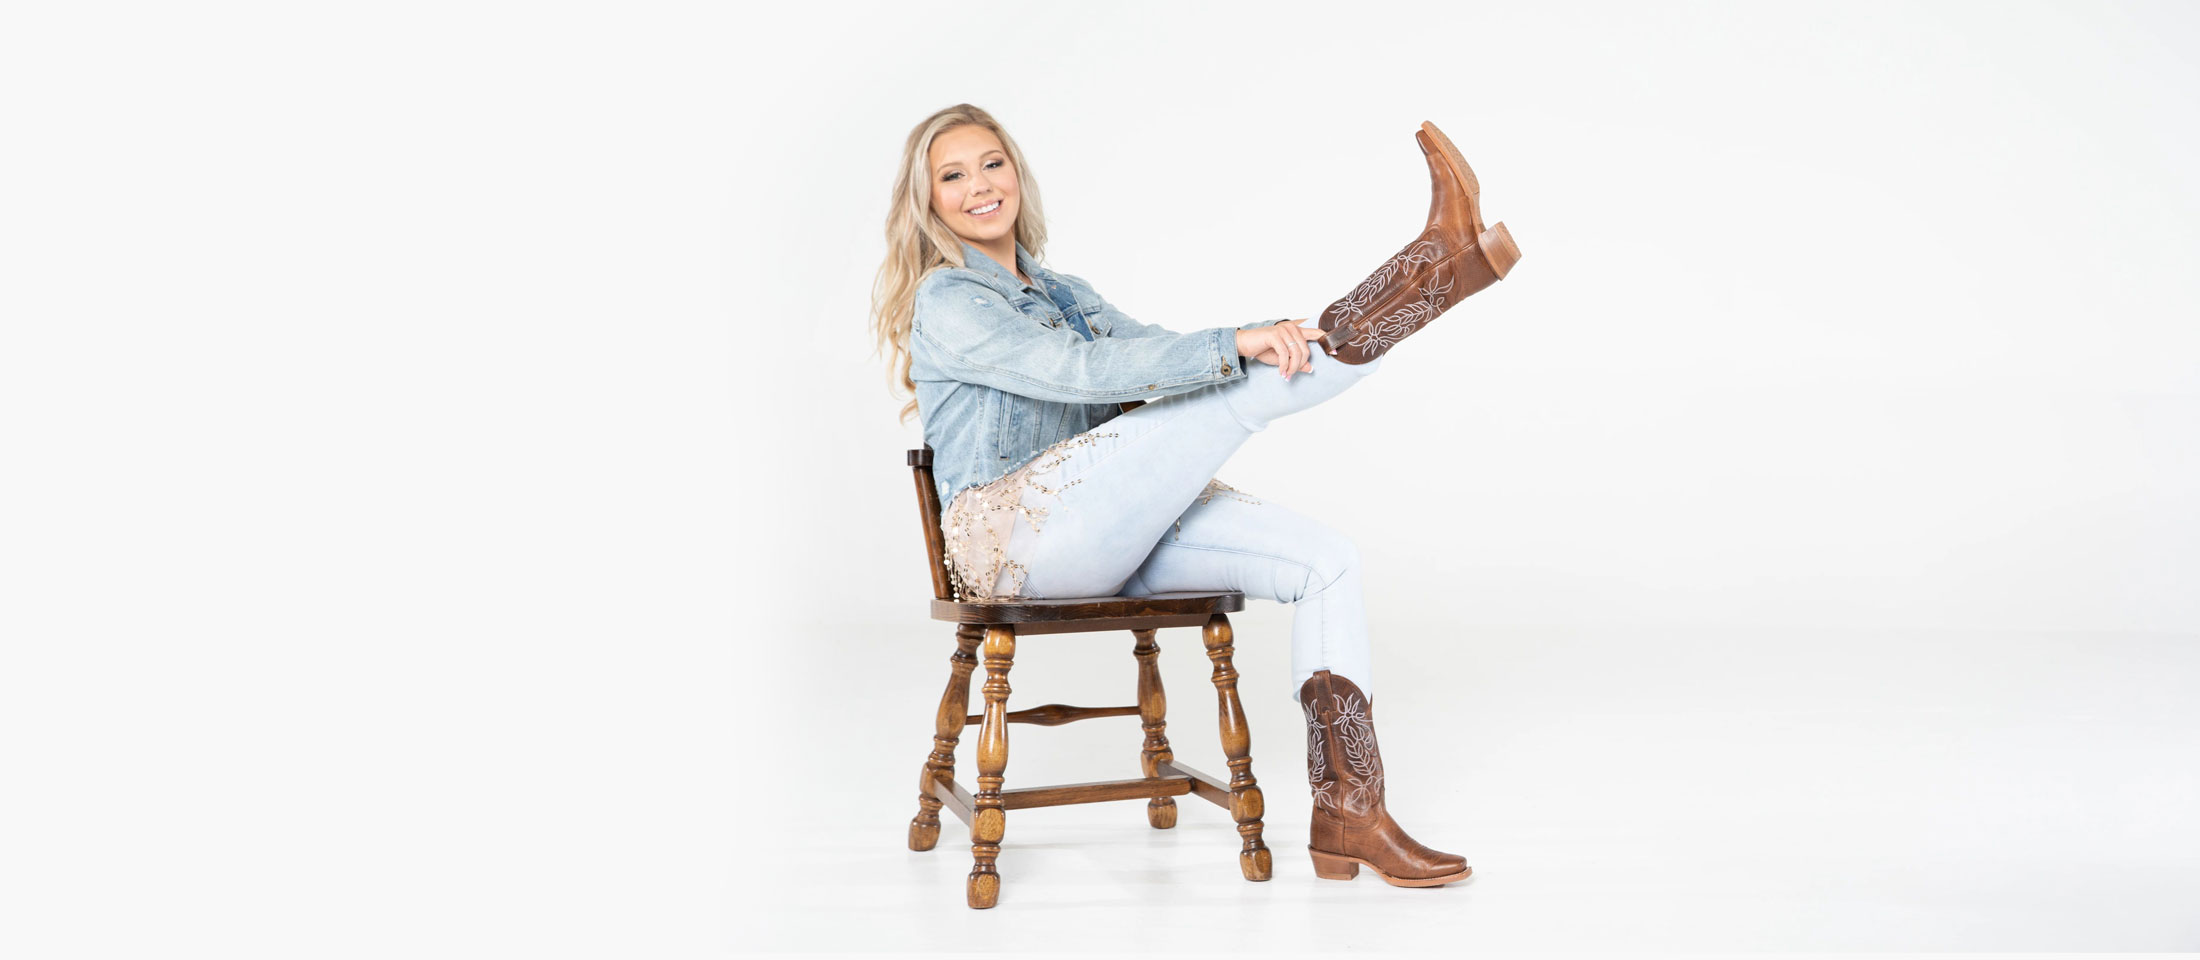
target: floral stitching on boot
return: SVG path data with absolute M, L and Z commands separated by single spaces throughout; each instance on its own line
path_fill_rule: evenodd
M 1302 704 L 1308 720 L 1308 778 L 1316 806 L 1334 811 L 1339 807 L 1336 795 L 1337 781 L 1329 775 L 1327 764 L 1327 723 L 1318 716 L 1313 703 L 1309 701 Z
M 1345 301 L 1335 306 L 1338 311 L 1337 324 L 1342 325 L 1360 319 L 1368 305 L 1398 272 L 1416 265 L 1434 263 L 1436 244 L 1423 240 L 1410 245 L 1387 261 L 1357 287 Z
M 1351 788 L 1344 798 L 1345 812 L 1357 815 L 1366 813 L 1383 799 L 1383 773 L 1373 729 L 1359 696 L 1331 695 L 1337 706 L 1335 721 L 1338 739 L 1350 770 L 1346 777 L 1351 781 Z

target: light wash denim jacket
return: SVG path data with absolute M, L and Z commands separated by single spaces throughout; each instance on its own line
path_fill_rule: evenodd
M 964 243 L 965 267 L 944 266 L 925 276 L 916 290 L 910 346 L 911 370 L 926 442 L 934 449 L 934 474 L 943 506 L 965 488 L 1000 478 L 1055 443 L 1102 424 L 1120 413 L 1119 401 L 1154 399 L 1246 377 L 1235 339 L 1239 326 L 1220 326 L 1183 334 L 1136 321 L 1108 304 L 1082 278 L 1053 272 L 1038 264 L 1019 243 L 1016 248 L 1017 265 L 1039 286 L 1028 286 L 984 252 Z

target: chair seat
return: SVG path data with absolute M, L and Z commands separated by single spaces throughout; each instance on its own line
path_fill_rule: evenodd
M 1105 597 L 1026 599 L 981 602 L 931 601 L 931 617 L 936 620 L 976 624 L 1015 624 L 1017 634 L 1084 632 L 1204 625 L 1212 615 L 1238 612 L 1243 609 L 1243 593 L 1233 591 L 1213 593 L 1179 592 L 1133 597 Z

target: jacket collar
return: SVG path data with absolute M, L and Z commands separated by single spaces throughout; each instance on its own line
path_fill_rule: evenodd
M 992 256 L 965 240 L 962 245 L 965 267 L 980 273 L 995 281 L 1004 290 L 1015 291 L 1025 289 L 1026 285 L 1013 273 L 994 260 Z M 1016 243 L 1015 254 L 1019 269 L 1037 285 L 1046 284 L 1052 276 L 1033 259 L 1021 243 Z M 1034 286 L 1030 288 L 1044 293 L 1044 286 Z

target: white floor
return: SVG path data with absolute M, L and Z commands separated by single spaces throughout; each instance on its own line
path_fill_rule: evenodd
M 1260 604 L 1235 618 L 1276 877 L 1258 885 L 1239 878 L 1232 825 L 1220 807 L 1184 798 L 1176 829 L 1147 828 L 1140 801 L 1010 812 L 999 907 L 975 912 L 963 906 L 969 832 L 948 815 L 936 850 L 908 852 L 904 834 L 951 639 L 935 625 L 817 637 L 812 652 L 844 684 L 828 702 L 870 701 L 859 715 L 778 705 L 821 733 L 819 758 L 769 772 L 826 787 L 818 799 L 746 812 L 761 845 L 741 852 L 732 935 L 737 950 L 765 953 L 950 951 L 1107 954 L 1133 951 L 1327 953 L 1346 948 L 1422 955 L 1437 947 L 1505 951 L 2200 951 L 2200 678 L 2200 637 L 1932 633 L 1856 635 L 1830 631 L 1527 631 L 1379 622 L 1375 694 L 1393 814 L 1424 843 L 1467 855 L 1477 872 L 1467 883 L 1423 891 L 1313 878 L 1303 849 L 1308 811 L 1300 720 L 1288 691 L 1283 609 Z M 1018 651 L 1010 706 L 1129 704 L 1133 675 L 1127 635 L 1024 639 Z M 1115 717 L 1058 728 L 1012 726 L 1008 786 L 1136 776 L 1137 720 Z M 1160 634 L 1177 756 L 1209 773 L 1223 769 L 1196 631 Z M 974 727 L 964 733 L 958 777 L 973 785 Z

